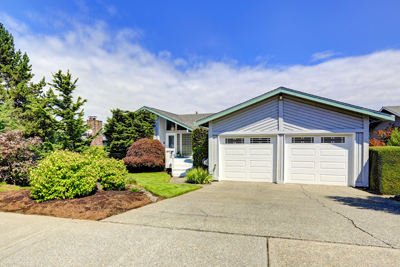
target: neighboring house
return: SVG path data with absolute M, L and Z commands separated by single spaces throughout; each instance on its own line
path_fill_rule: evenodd
M 371 138 L 375 138 L 378 136 L 373 132 L 377 132 L 378 130 L 382 130 L 388 127 L 400 127 L 400 106 L 386 106 L 381 108 L 380 112 L 392 115 L 395 117 L 395 121 L 381 121 L 371 122 L 370 127 L 370 132 Z
M 197 112 L 194 114 L 186 114 L 180 115 L 154 108 L 144 106 L 140 110 L 147 110 L 157 115 L 154 139 L 158 140 L 163 144 L 166 149 L 166 153 L 165 164 L 166 168 L 172 168 L 172 176 L 185 176 L 185 173 L 192 167 L 193 163 L 192 158 L 191 133 L 196 126 L 194 126 L 195 121 L 200 120 L 213 114 L 214 113 L 198 114 Z M 178 151 L 182 158 L 177 158 Z
M 209 170 L 217 180 L 226 181 L 273 182 L 280 184 L 287 183 L 353 186 L 367 187 L 369 183 L 368 175 L 369 139 L 369 127 L 370 121 L 394 121 L 394 116 L 380 112 L 285 88 L 281 87 L 274 90 L 222 111 L 198 120 L 193 126 L 204 126 L 209 128 Z M 184 127 L 184 123 L 180 124 L 175 119 L 175 123 Z M 172 137 L 167 135 L 166 140 L 172 140 Z M 168 115 L 159 116 L 168 119 Z M 161 129 L 166 127 L 159 123 Z M 168 148 L 168 141 L 161 139 L 166 142 Z

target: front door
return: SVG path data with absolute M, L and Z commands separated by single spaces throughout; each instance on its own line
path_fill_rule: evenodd
M 176 147 L 177 140 L 176 139 L 177 137 L 175 133 L 167 133 L 166 136 L 166 147 L 165 160 L 165 164 L 166 168 L 172 168 L 172 160 L 175 155 Z

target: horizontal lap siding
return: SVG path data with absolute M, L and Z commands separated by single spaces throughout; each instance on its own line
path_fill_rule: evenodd
M 283 106 L 283 129 L 286 131 L 301 131 L 311 129 L 331 130 L 336 129 L 359 129 L 363 128 L 363 120 L 362 116 L 352 115 L 340 112 L 310 104 L 285 98 Z
M 213 122 L 213 131 L 216 132 L 241 131 L 249 132 L 260 131 L 278 131 L 278 99 L 273 99 L 271 100 L 265 101 L 249 107 L 217 120 Z

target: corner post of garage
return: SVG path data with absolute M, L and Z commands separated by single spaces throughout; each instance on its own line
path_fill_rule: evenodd
M 276 176 L 276 183 L 279 184 L 284 184 L 284 158 L 285 158 L 284 154 L 285 150 L 285 138 L 284 134 L 278 134 L 277 139 L 277 162 L 276 167 L 277 165 Z M 278 97 L 278 131 L 281 132 L 283 131 L 283 107 L 284 103 L 283 99 L 283 95 L 281 92 Z

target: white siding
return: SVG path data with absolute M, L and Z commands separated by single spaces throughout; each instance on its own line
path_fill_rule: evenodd
M 278 99 L 271 99 L 246 108 L 217 120 L 213 121 L 213 132 L 221 132 L 242 131 L 246 132 L 265 131 L 278 131 Z
M 287 98 L 284 98 L 283 111 L 283 131 L 297 131 L 312 130 L 316 129 L 321 130 L 346 129 L 363 129 L 363 119 L 362 115 L 351 115 L 325 108 Z
M 355 177 L 356 183 L 355 181 L 356 186 L 365 184 L 363 172 L 364 163 L 363 154 L 363 133 L 358 131 L 355 135 L 355 161 L 354 165 L 355 173 Z

